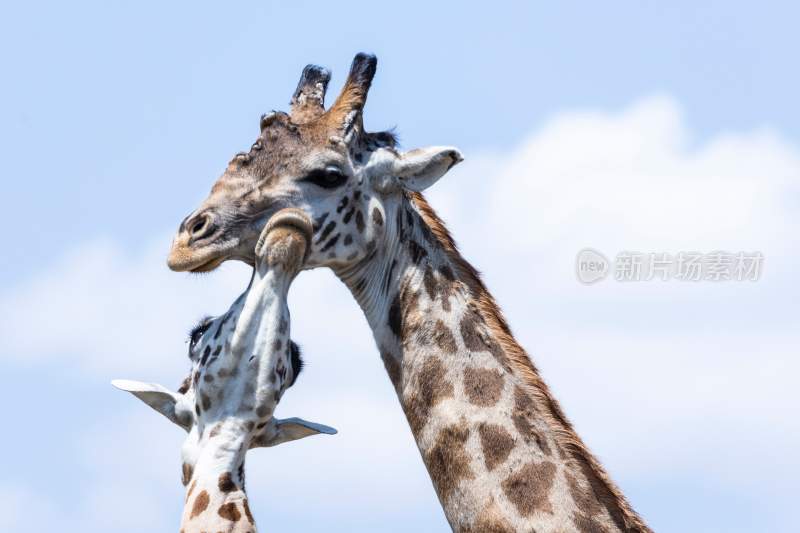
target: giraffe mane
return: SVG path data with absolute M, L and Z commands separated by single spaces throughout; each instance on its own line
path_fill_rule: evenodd
M 625 497 L 578 435 L 526 352 L 515 339 L 501 309 L 487 289 L 478 272 L 460 253 L 456 243 L 444 224 L 421 193 L 411 192 L 409 197 L 424 221 L 446 253 L 460 280 L 464 282 L 476 298 L 478 309 L 493 335 L 500 345 L 512 368 L 523 381 L 525 390 L 538 400 L 539 405 L 547 406 L 543 416 L 553 426 L 556 439 L 586 475 L 597 498 L 607 509 L 611 517 L 624 530 L 651 532 L 649 528 L 632 508 Z

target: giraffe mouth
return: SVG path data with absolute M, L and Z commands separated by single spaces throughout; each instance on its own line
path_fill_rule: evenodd
M 174 240 L 166 263 L 170 269 L 177 272 L 203 273 L 212 271 L 228 260 L 237 258 L 235 246 L 228 242 L 218 244 L 212 243 L 198 250 L 191 245 L 183 235 L 179 235 Z
M 195 267 L 190 269 L 189 272 L 194 273 L 203 273 L 212 271 L 219 267 L 226 259 L 225 257 L 215 257 Z

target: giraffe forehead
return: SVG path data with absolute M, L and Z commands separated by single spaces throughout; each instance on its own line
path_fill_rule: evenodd
M 313 165 L 328 162 L 345 164 L 347 160 L 347 148 L 336 143 L 331 143 L 326 132 L 315 125 L 295 125 L 279 119 L 267 125 L 248 151 L 240 152 L 233 157 L 226 170 L 214 186 L 224 188 L 246 187 L 248 183 L 271 185 L 279 183 L 282 176 L 297 176 Z

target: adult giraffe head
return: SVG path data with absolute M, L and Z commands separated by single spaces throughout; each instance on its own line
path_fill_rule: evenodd
M 168 259 L 169 268 L 178 271 L 204 272 L 212 270 L 226 260 L 237 259 L 252 264 L 255 244 L 266 221 L 279 210 L 290 207 L 300 209 L 314 221 L 314 235 L 304 268 L 327 266 L 341 270 L 369 256 L 384 233 L 388 203 L 401 202 L 408 191 L 419 192 L 431 185 L 463 158 L 458 150 L 451 147 L 431 147 L 403 152 L 397 151 L 395 137 L 389 132 L 365 132 L 362 114 L 369 88 L 375 73 L 377 61 L 373 55 L 357 54 L 343 89 L 332 106 L 325 111 L 324 99 L 331 72 L 312 64 L 305 68 L 291 101 L 291 113 L 273 112 L 261 117 L 259 136 L 249 151 L 237 154 L 214 185 L 208 198 L 181 223 Z

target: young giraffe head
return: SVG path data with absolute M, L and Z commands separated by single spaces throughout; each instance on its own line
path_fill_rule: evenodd
M 200 272 L 212 270 L 227 259 L 238 259 L 252 264 L 254 245 L 264 221 L 280 209 L 294 206 L 312 218 L 314 232 L 304 267 L 330 266 L 341 270 L 368 257 L 384 235 L 388 208 L 402 202 L 409 191 L 419 192 L 428 187 L 462 159 L 458 150 L 451 147 L 433 147 L 401 152 L 397 150 L 394 136 L 388 132 L 369 133 L 364 130 L 362 113 L 377 61 L 373 55 L 357 54 L 341 94 L 327 111 L 324 107 L 324 96 L 331 73 L 314 65 L 306 66 L 291 101 L 291 113 L 273 112 L 262 117 L 260 135 L 249 151 L 235 156 L 202 205 L 183 220 L 174 239 L 168 263 L 173 270 Z
M 191 333 L 189 349 L 192 371 L 178 391 L 173 392 L 159 385 L 122 380 L 112 382 L 119 388 L 129 391 L 188 432 L 182 451 L 183 460 L 182 481 L 188 488 L 181 529 L 185 533 L 205 531 L 254 532 L 255 526 L 244 491 L 244 460 L 247 449 L 274 445 L 320 433 L 336 433 L 332 428 L 295 418 L 281 420 L 273 417 L 274 410 L 284 391 L 293 385 L 303 367 L 298 346 L 289 339 L 289 316 L 286 299 L 289 286 L 302 265 L 311 236 L 311 222 L 296 210 L 284 210 L 273 216 L 262 231 L 255 247 L 255 266 L 253 276 L 247 289 L 223 316 L 203 320 Z

